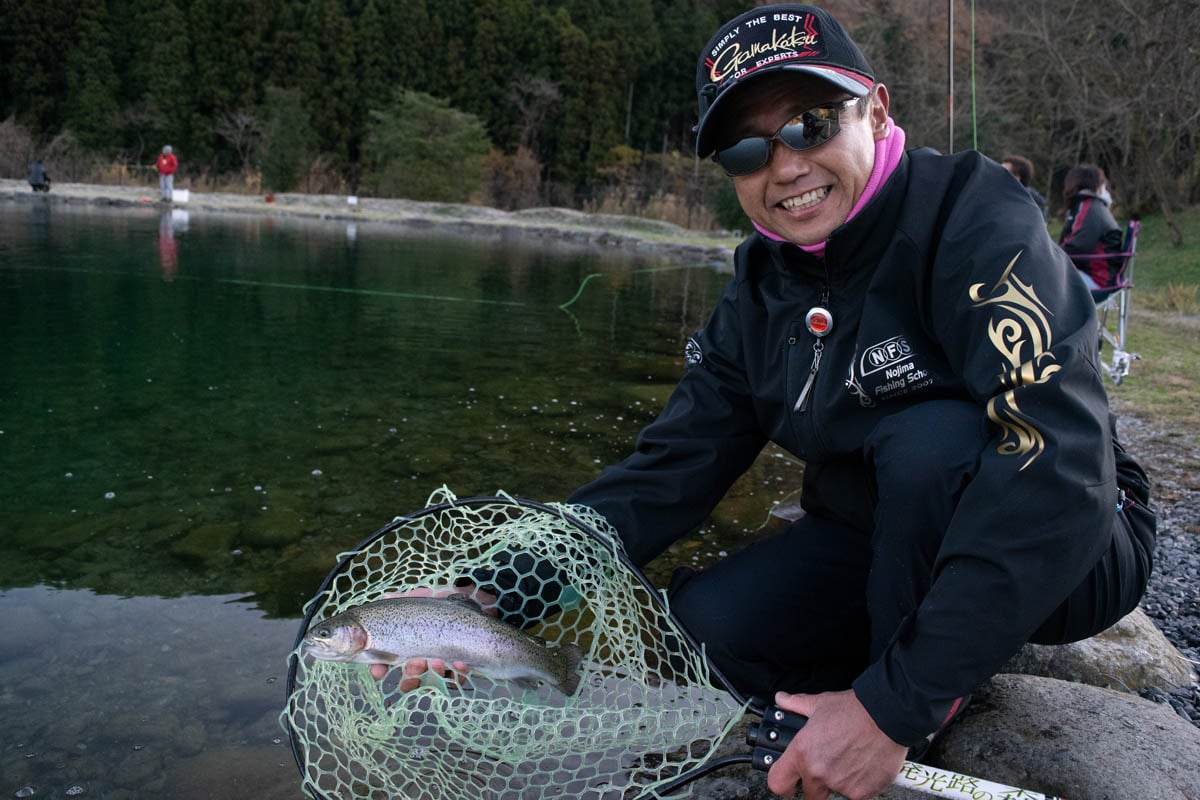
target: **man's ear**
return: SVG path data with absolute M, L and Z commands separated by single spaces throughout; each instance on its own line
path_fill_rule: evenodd
M 888 113 L 890 105 L 890 98 L 886 86 L 878 83 L 872 93 L 868 112 L 870 116 L 874 140 L 880 140 L 886 137 L 888 133 Z

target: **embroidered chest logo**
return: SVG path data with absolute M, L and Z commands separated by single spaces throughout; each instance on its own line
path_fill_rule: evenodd
M 850 391 L 858 397 L 860 405 L 864 407 L 873 407 L 876 402 L 902 396 L 931 385 L 934 379 L 927 370 L 919 367 L 912 347 L 905 336 L 898 335 L 866 347 L 852 362 L 846 384 Z
M 988 326 L 989 339 L 1003 360 L 998 377 L 1000 393 L 990 399 L 986 408 L 989 418 L 1005 432 L 998 450 L 999 454 L 1025 457 L 1022 470 L 1034 462 L 1045 449 L 1045 439 L 1030 417 L 1019 408 L 1015 391 L 1018 387 L 1048 382 L 1061 368 L 1051 350 L 1053 343 L 1049 320 L 1051 313 L 1038 297 L 1032 286 L 1024 283 L 1011 274 L 1014 266 L 1021 255 L 1020 251 L 1010 262 L 996 284 L 990 287 L 982 283 L 970 286 L 969 297 L 976 308 L 993 307 L 994 315 Z
M 686 365 L 690 367 L 698 366 L 703 360 L 703 354 L 699 345 L 694 338 L 689 338 L 685 346 L 684 356 Z

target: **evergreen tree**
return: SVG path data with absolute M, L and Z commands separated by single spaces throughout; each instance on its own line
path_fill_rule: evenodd
M 350 140 L 354 121 L 352 99 L 357 90 L 355 78 L 356 50 L 351 20 L 343 12 L 342 3 L 337 0 L 311 0 L 302 21 L 300 80 L 305 106 L 311 116 L 319 150 L 332 155 L 337 166 L 343 168 L 348 165 Z
M 283 88 L 297 87 L 300 83 L 301 65 L 303 61 L 303 48 L 299 20 L 303 17 L 304 0 L 279 0 L 268 34 L 265 85 Z
M 379 193 L 386 196 L 400 196 L 412 199 L 448 202 L 465 202 L 480 188 L 484 159 L 491 147 L 484 124 L 474 115 L 454 109 L 447 102 L 423 93 L 400 89 L 388 109 L 372 112 L 372 124 L 365 151 L 374 169 L 374 180 Z
M 174 0 L 148 4 L 134 20 L 134 27 L 144 38 L 144 52 L 134 65 L 135 76 L 152 132 L 162 140 L 162 144 L 172 143 L 177 153 L 190 155 L 196 138 L 193 123 L 193 93 L 195 84 L 187 19 Z M 157 153 L 156 146 L 150 152 Z
M 364 0 L 355 20 L 356 63 L 355 68 L 356 85 L 351 97 L 351 116 L 347 146 L 348 167 L 351 191 L 356 193 L 359 181 L 362 144 L 369 124 L 369 109 L 385 106 L 390 93 L 388 74 L 388 58 L 389 44 L 382 17 L 376 0 Z
M 264 186 L 269 189 L 282 192 L 294 190 L 307 170 L 313 151 L 315 135 L 299 90 L 269 86 L 266 90 L 266 100 L 262 116 L 265 121 L 259 153 Z
M 1 96 L 4 102 L 2 118 L 14 114 L 31 128 L 36 136 L 48 138 L 61 130 L 65 118 L 63 100 L 66 95 L 67 76 L 65 55 L 71 52 L 76 3 L 71 0 L 6 0 L 0 6 L 3 10 L 3 25 L 0 29 L 0 45 L 4 58 L 0 62 L 0 79 L 7 88 Z
M 108 46 L 107 9 L 102 0 L 83 0 L 79 5 L 76 21 L 76 35 L 67 56 L 66 124 L 81 145 L 89 149 L 103 150 L 112 146 L 111 128 L 118 112 L 116 97 L 117 80 Z

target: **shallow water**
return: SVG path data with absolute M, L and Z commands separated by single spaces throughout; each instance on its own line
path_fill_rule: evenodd
M 507 241 L 435 238 L 402 233 L 390 226 L 22 204 L 0 205 L 0 675 L 0 797 L 32 785 L 41 796 L 145 797 L 298 796 L 298 776 L 275 718 L 282 705 L 285 665 L 303 605 L 341 553 L 398 514 L 418 509 L 444 483 L 461 497 L 498 491 L 555 501 L 630 449 L 638 430 L 659 410 L 681 369 L 683 342 L 703 321 L 727 276 L 704 264 L 678 264 Z M 662 563 L 710 561 L 761 526 L 772 503 L 795 491 L 799 466 L 768 452 L 697 538 L 678 544 Z

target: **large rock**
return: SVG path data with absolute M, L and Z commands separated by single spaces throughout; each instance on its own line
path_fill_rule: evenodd
M 1197 679 L 1189 664 L 1143 612 L 1138 609 L 1104 632 L 1085 641 L 1059 646 L 1028 645 L 1006 665 L 1003 673 L 977 691 L 966 711 L 937 741 L 926 757 L 935 767 L 997 783 L 1078 800 L 1200 800 L 1200 730 L 1181 718 L 1168 706 L 1147 701 L 1133 694 L 1148 686 L 1179 688 L 1189 686 Z M 693 796 L 715 800 L 775 800 L 765 784 L 765 774 L 741 766 L 727 768 L 695 782 Z M 930 795 L 896 785 L 880 795 L 881 800 L 916 800 Z M 741 729 L 730 736 L 721 754 L 746 751 Z
M 1003 672 L 1042 676 L 1134 693 L 1149 686 L 1172 689 L 1189 687 L 1197 680 L 1191 665 L 1141 610 L 1137 609 L 1104 632 L 1080 642 L 1055 646 L 1027 645 L 1004 667 Z
M 1042 677 L 1006 674 L 997 676 L 977 693 L 963 715 L 935 742 L 928 759 L 941 767 L 1076 800 L 1192 800 L 1200 796 L 1200 731 L 1166 707 L 1126 693 Z

